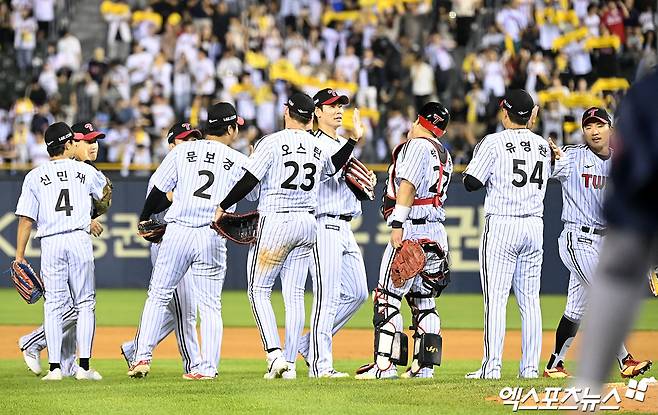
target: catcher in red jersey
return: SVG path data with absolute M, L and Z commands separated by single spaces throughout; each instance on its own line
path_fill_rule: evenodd
M 449 111 L 439 102 L 430 102 L 423 106 L 407 136 L 408 140 L 394 149 L 382 209 L 388 225 L 392 228 L 391 238 L 382 258 L 378 286 L 375 291 L 373 324 L 375 329 L 374 362 L 363 366 L 357 370 L 356 379 L 382 379 L 398 377 L 397 365 L 406 365 L 408 358 L 408 340 L 403 331 L 403 323 L 400 309 L 403 295 L 411 308 L 414 332 L 413 361 L 402 377 L 433 378 L 434 365 L 439 365 L 441 360 L 442 340 L 440 334 L 440 320 L 435 308 L 435 299 L 449 282 L 447 254 L 447 235 L 442 223 L 445 219 L 444 205 L 453 167 L 450 155 L 438 139 L 444 134 L 450 119 Z

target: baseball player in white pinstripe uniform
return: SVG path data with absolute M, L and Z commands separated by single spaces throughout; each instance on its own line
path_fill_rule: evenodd
M 570 273 L 569 285 L 566 308 L 557 328 L 555 348 L 544 371 L 544 377 L 564 378 L 569 376 L 564 366 L 564 361 L 567 351 L 576 335 L 587 304 L 587 295 L 591 284 L 596 278 L 595 272 L 607 225 L 603 212 L 604 193 L 612 162 L 613 152 L 609 145 L 612 128 L 611 118 L 605 109 L 593 107 L 584 112 L 582 119 L 582 126 L 586 144 L 563 146 L 562 155 L 556 162 L 551 176 L 559 180 L 562 186 L 563 202 L 562 219 L 564 227 L 559 239 L 559 250 L 562 261 Z M 623 344 L 617 355 L 617 359 L 622 377 L 627 378 L 636 376 L 645 372 L 651 367 L 652 362 L 648 360 L 639 361 L 634 359 Z
M 245 168 L 245 174 L 218 207 L 215 220 L 219 219 L 227 209 L 233 206 L 253 189 L 260 182 L 259 219 L 257 241 L 249 248 L 248 261 L 248 295 L 267 357 L 268 370 L 264 377 L 268 379 L 285 377 L 290 379 L 296 377 L 294 365 L 304 324 L 304 290 L 312 250 L 316 242 L 317 223 L 315 217 L 319 184 L 324 177 L 336 173 L 347 161 L 357 140 L 350 139 L 334 154 L 320 148 L 315 137 L 307 132 L 310 126 L 314 109 L 313 101 L 307 94 L 295 93 L 288 100 L 284 114 L 285 129 L 262 138 L 257 145 Z M 275 280 L 280 276 L 286 312 L 285 352 L 282 349 L 270 297 Z
M 430 102 L 423 106 L 407 135 L 408 140 L 394 149 L 382 209 L 388 225 L 392 228 L 390 241 L 383 254 L 378 284 L 374 299 L 374 362 L 362 366 L 357 370 L 356 379 L 389 379 L 398 377 L 396 364 L 407 365 L 407 337 L 403 332 L 403 322 L 400 308 L 404 296 L 412 310 L 412 325 L 415 331 L 413 360 L 411 366 L 404 374 L 404 378 L 433 378 L 434 365 L 440 364 L 442 342 L 440 334 L 440 319 L 435 306 L 435 299 L 445 287 L 448 281 L 447 274 L 441 282 L 428 279 L 423 273 L 447 270 L 447 257 L 440 258 L 426 253 L 426 266 L 419 274 L 407 280 L 399 287 L 394 286 L 391 274 L 391 266 L 397 249 L 401 247 L 403 240 L 425 241 L 438 245 L 444 253 L 448 252 L 447 234 L 442 223 L 445 219 L 444 205 L 453 167 L 450 155 L 438 139 L 445 133 L 450 117 L 448 110 L 439 102 Z
M 188 270 L 177 286 L 166 310 L 163 324 L 158 335 L 158 344 L 174 331 L 176 337 L 178 348 L 182 358 L 184 374 L 182 379 L 193 380 L 202 376 L 198 373 L 201 363 L 201 357 L 196 327 L 197 323 L 197 305 L 194 278 Z M 176 146 L 187 141 L 193 141 L 202 137 L 201 131 L 193 129 L 189 123 L 177 123 L 168 131 L 167 138 L 170 151 Z M 129 366 L 135 352 L 135 342 L 133 340 L 122 343 L 121 352 Z M 160 243 L 151 243 L 151 260 L 154 267 L 156 261 Z M 163 223 L 167 210 L 151 216 L 152 219 Z M 154 185 L 152 177 L 148 184 L 147 195 L 149 194 Z M 167 198 L 173 201 L 173 191 L 167 193 Z
M 149 374 L 153 350 L 157 344 L 165 318 L 167 307 L 173 296 L 175 288 L 189 269 L 199 294 L 196 299 L 201 317 L 201 350 L 203 361 L 194 379 L 202 380 L 214 378 L 218 372 L 223 325 L 221 317 L 221 294 L 226 268 L 226 241 L 210 228 L 216 206 L 235 181 L 237 173 L 248 158 L 227 145 L 237 137 L 239 125 L 244 123 L 230 103 L 219 103 L 209 107 L 206 134 L 207 139 L 188 142 L 176 146 L 165 158 L 152 177 L 153 188 L 147 198 L 140 219 L 145 222 L 154 214 L 169 208 L 165 217 L 167 228 L 159 248 L 152 275 L 147 298 L 135 340 L 136 351 L 128 375 L 132 377 L 143 377 Z M 166 193 L 174 190 L 173 203 L 168 201 Z
M 77 311 L 73 305 L 73 301 L 69 294 L 68 302 L 65 307 L 66 311 L 62 314 L 63 337 L 62 344 L 61 367 L 63 376 L 75 376 L 78 367 L 75 362 L 76 342 L 76 333 L 75 324 L 77 320 Z M 99 131 L 89 122 L 81 122 L 70 127 L 74 133 L 73 159 L 90 164 L 96 160 L 98 153 L 98 145 L 97 140 L 106 137 L 103 133 Z M 40 354 L 47 346 L 44 326 L 43 325 L 20 338 L 18 344 L 28 369 L 37 375 L 41 374 Z M 98 238 L 103 231 L 103 227 L 95 217 L 101 216 L 94 212 L 90 224 L 90 233 Z
M 321 182 L 319 186 L 316 216 L 318 222 L 317 241 L 311 265 L 311 274 L 313 281 L 314 300 L 311 315 L 310 332 L 302 337 L 299 351 L 309 364 L 309 377 L 349 377 L 347 373 L 335 371 L 333 367 L 332 350 L 332 336 L 343 327 L 368 297 L 366 273 L 361 251 L 350 228 L 350 221 L 361 214 L 361 203 L 346 183 L 343 175 L 336 174 Z M 335 132 L 342 124 L 343 106 L 349 104 L 349 97 L 337 94 L 334 90 L 328 88 L 320 91 L 313 97 L 318 128 L 314 135 L 317 137 L 316 144 L 324 151 L 333 155 L 347 140 Z M 354 110 L 354 134 L 359 137 L 363 136 L 358 110 Z
M 521 312 L 522 326 L 522 355 L 518 375 L 522 378 L 537 378 L 538 372 L 542 334 L 542 324 L 539 297 L 541 270 L 543 255 L 543 215 L 546 184 L 550 174 L 551 152 L 547 141 L 528 129 L 533 125 L 538 110 L 529 94 L 523 90 L 510 90 L 501 103 L 502 121 L 505 131 L 485 136 L 475 148 L 473 158 L 464 172 L 464 183 L 467 191 L 474 191 L 486 186 L 485 211 L 485 224 L 479 251 L 480 272 L 484 301 L 484 354 L 481 366 L 477 371 L 467 374 L 466 378 L 499 379 L 501 375 L 502 357 L 506 319 L 506 307 L 510 289 L 513 289 Z
M 76 334 L 79 364 L 75 377 L 80 380 L 101 380 L 101 375 L 89 367 L 95 326 L 95 298 L 93 253 L 89 233 L 92 207 L 91 198 L 98 200 L 102 198 L 104 188 L 107 182 L 105 176 L 93 167 L 70 159 L 74 153 L 73 132 L 65 123 L 55 123 L 48 127 L 45 133 L 45 140 L 51 161 L 30 171 L 26 176 L 16 210 L 18 221 L 16 261 L 25 262 L 24 253 L 33 223 L 37 225 L 36 237 L 41 239 L 41 272 L 45 288 L 44 321 L 45 333 L 49 351 L 49 371 L 43 380 L 61 380 L 63 376 L 61 366 L 63 331 L 63 314 L 67 311 L 70 297 L 78 312 L 76 328 Z

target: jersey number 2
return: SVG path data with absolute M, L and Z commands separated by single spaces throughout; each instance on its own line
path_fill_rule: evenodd
M 206 170 L 198 171 L 198 176 L 207 176 L 207 182 L 194 192 L 193 195 L 194 196 L 205 199 L 211 199 L 211 195 L 204 192 L 210 187 L 211 187 L 214 182 L 214 174 L 210 171 Z
M 530 176 L 530 178 L 528 181 L 528 176 L 525 170 L 521 168 L 526 165 L 526 160 L 518 159 L 513 159 L 513 173 L 520 176 L 520 180 L 515 178 L 512 182 L 513 185 L 517 187 L 522 187 L 529 183 L 536 183 L 539 189 L 541 189 L 543 185 L 543 161 L 537 161 L 533 170 Z
M 303 191 L 309 191 L 313 188 L 315 183 L 315 179 L 316 165 L 312 163 L 307 163 L 302 166 L 304 170 L 305 174 L 304 181 L 299 186 Z M 293 161 L 288 161 L 284 163 L 285 168 L 292 167 L 294 172 L 281 184 L 281 188 L 293 190 L 296 190 L 298 186 L 291 183 L 296 178 L 298 174 L 300 169 L 299 164 Z M 308 185 L 306 182 L 308 179 Z
M 66 212 L 66 216 L 71 216 L 71 211 L 72 213 L 73 208 L 70 203 L 69 189 L 62 189 L 59 195 L 56 203 L 55 210 L 57 212 L 63 211 Z

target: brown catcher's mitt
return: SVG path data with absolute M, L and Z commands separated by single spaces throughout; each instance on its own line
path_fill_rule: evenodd
M 103 190 L 103 195 L 101 199 L 97 200 L 92 199 L 93 209 L 92 218 L 96 218 L 102 215 L 108 211 L 110 206 L 111 206 L 113 185 L 110 179 L 106 175 L 106 180 L 107 182 Z
M 359 200 L 374 200 L 374 186 L 372 176 L 372 172 L 362 163 L 355 158 L 351 158 L 344 168 L 344 175 L 346 183 Z
M 141 237 L 150 242 L 155 243 L 159 243 L 161 242 L 165 232 L 167 224 L 152 220 L 147 221 L 141 222 L 138 225 L 138 232 Z
M 424 251 L 418 242 L 410 240 L 404 240 L 401 247 L 398 248 L 394 256 L 390 271 L 393 285 L 398 288 L 402 286 L 409 279 L 420 273 L 424 269 L 426 262 L 426 256 Z
M 253 211 L 245 214 L 224 213 L 220 219 L 211 223 L 210 227 L 222 236 L 239 244 L 252 244 L 256 239 L 258 227 L 259 215 L 257 211 Z
M 28 304 L 32 304 L 38 301 L 42 296 L 44 292 L 44 287 L 43 282 L 39 275 L 35 272 L 29 264 L 12 261 L 10 269 L 12 280 L 19 294 Z
M 652 270 L 649 277 L 650 290 L 654 296 L 658 296 L 658 267 L 657 267 L 653 269 Z

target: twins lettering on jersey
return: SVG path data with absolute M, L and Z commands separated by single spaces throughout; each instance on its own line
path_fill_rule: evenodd
M 606 176 L 595 175 L 591 174 L 582 173 L 581 176 L 583 179 L 585 189 L 586 188 L 592 188 L 598 190 L 604 189 L 606 184 L 607 178 Z

